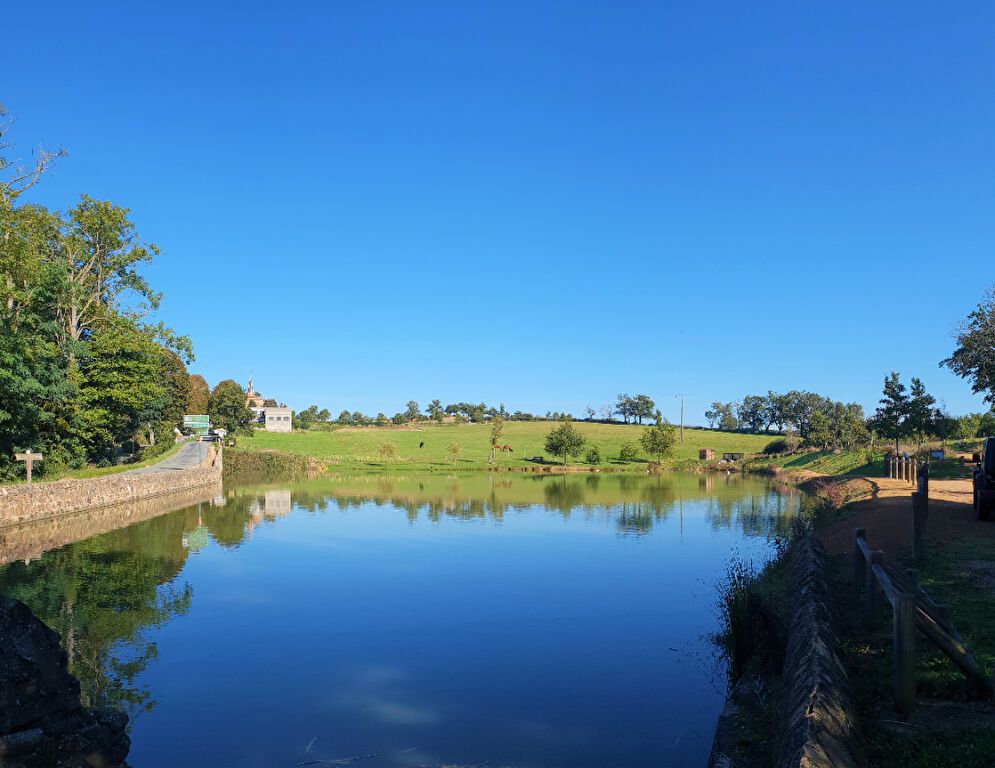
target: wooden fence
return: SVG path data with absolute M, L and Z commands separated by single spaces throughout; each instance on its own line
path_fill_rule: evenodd
M 885 563 L 885 554 L 868 546 L 864 529 L 858 527 L 854 530 L 853 583 L 857 591 L 864 590 L 867 625 L 872 628 L 880 627 L 885 598 L 892 608 L 893 670 L 893 703 L 895 711 L 902 715 L 909 715 L 916 706 L 915 629 L 919 630 L 963 672 L 976 692 L 990 699 L 995 691 L 995 680 L 987 678 L 950 619 L 947 607 L 936 603 L 917 583 L 915 571 L 902 571 Z M 915 531 L 916 508 L 914 503 L 912 518 Z

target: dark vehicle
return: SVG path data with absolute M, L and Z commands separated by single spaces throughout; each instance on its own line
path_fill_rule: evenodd
M 974 501 L 974 508 L 980 519 L 988 519 L 995 505 L 995 437 L 990 437 L 985 440 L 979 464 L 974 470 L 973 475 Z
M 200 442 L 216 442 L 220 441 L 220 436 L 214 432 L 206 434 L 200 436 L 199 439 Z

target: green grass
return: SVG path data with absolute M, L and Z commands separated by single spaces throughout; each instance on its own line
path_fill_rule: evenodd
M 152 465 L 164 460 L 176 454 L 183 443 L 177 443 L 168 450 L 146 461 L 103 467 L 88 466 L 76 469 L 70 469 L 54 475 L 35 476 L 34 482 L 49 482 L 66 479 L 82 479 L 99 477 L 116 474 Z M 13 484 L 23 484 L 23 479 Z
M 990 727 L 951 721 L 946 729 L 910 729 L 898 735 L 879 721 L 888 712 L 892 678 L 891 629 L 886 619 L 876 631 L 865 628 L 861 601 L 849 598 L 850 557 L 836 557 L 830 572 L 839 600 L 843 647 L 854 697 L 860 717 L 870 764 L 884 768 L 938 768 L 968 766 L 991 766 L 995 755 L 995 732 Z M 967 538 L 928 545 L 918 571 L 918 580 L 934 600 L 949 607 L 951 619 L 987 675 L 995 671 L 995 613 L 991 607 L 995 591 L 995 541 L 981 538 Z M 923 700 L 966 702 L 971 699 L 963 674 L 923 636 L 918 633 L 916 662 L 917 696 Z
M 344 469 L 364 470 L 390 468 L 425 470 L 484 469 L 489 455 L 490 424 L 460 424 L 448 425 L 422 424 L 408 428 L 376 427 L 357 430 L 312 431 L 288 433 L 255 432 L 255 437 L 239 439 L 239 448 L 249 450 L 275 450 L 316 457 Z M 683 445 L 678 444 L 666 464 L 697 462 L 699 448 L 712 448 L 718 458 L 725 452 L 757 453 L 774 438 L 768 435 L 752 435 L 685 428 Z M 602 465 L 616 469 L 644 470 L 648 457 L 640 450 L 640 460 L 626 464 L 618 461 L 619 448 L 625 440 L 637 443 L 645 427 L 577 422 L 575 426 L 587 440 L 582 456 L 571 460 L 569 465 L 584 466 L 583 455 L 592 444 L 601 450 Z M 544 450 L 544 440 L 549 431 L 556 426 L 555 422 L 506 422 L 500 443 L 513 446 L 513 452 L 498 452 L 497 463 L 501 468 L 533 466 L 525 457 L 544 456 L 547 462 L 557 461 Z M 393 443 L 397 457 L 389 462 L 381 459 L 379 447 L 385 443 Z M 460 460 L 454 465 L 447 453 L 447 447 L 454 442 L 461 446 Z

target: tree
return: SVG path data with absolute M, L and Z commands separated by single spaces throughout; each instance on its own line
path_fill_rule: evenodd
M 634 443 L 630 441 L 623 441 L 620 446 L 619 453 L 619 460 L 623 462 L 629 462 L 634 461 L 638 458 L 639 452 L 638 446 Z
M 392 461 L 396 458 L 397 452 L 396 445 L 392 442 L 384 442 L 379 447 L 379 453 L 382 461 L 387 462 Z
M 565 466 L 569 457 L 579 455 L 585 443 L 585 439 L 579 432 L 571 421 L 562 421 L 559 425 L 553 428 L 547 435 L 545 441 L 545 450 L 555 456 L 561 456 Z
M 223 429 L 227 432 L 226 439 L 230 444 L 234 445 L 240 435 L 250 434 L 253 415 L 251 410 L 245 404 L 246 393 L 239 384 L 229 378 L 220 382 L 213 388 L 208 405 L 208 411 L 214 429 Z
M 416 401 L 411 400 L 406 403 L 406 410 L 404 413 L 404 417 L 406 421 L 416 421 L 422 418 L 419 406 Z
M 949 368 L 958 375 L 971 380 L 973 393 L 984 393 L 984 401 L 995 404 L 995 288 L 992 288 L 959 328 L 956 339 L 957 347 L 951 356 L 939 364 Z
M 450 458 L 451 462 L 455 465 L 458 461 L 462 451 L 462 446 L 457 442 L 451 442 L 447 447 L 447 454 Z
M 647 454 L 656 457 L 658 464 L 666 456 L 671 453 L 676 442 L 677 437 L 675 428 L 664 420 L 661 415 L 657 412 L 655 425 L 646 429 L 640 438 L 640 443 Z
M 104 320 L 89 340 L 80 347 L 79 372 L 81 383 L 79 394 L 81 425 L 80 432 L 91 460 L 112 460 L 114 448 L 133 438 L 139 430 L 161 419 L 168 404 L 168 394 L 160 379 L 160 349 L 150 337 L 122 318 L 112 317 Z
M 811 415 L 806 442 L 815 447 L 823 449 L 829 448 L 833 442 L 833 432 L 831 423 L 829 418 L 825 413 L 818 411 Z
M 293 419 L 295 429 L 308 430 L 314 423 L 327 421 L 330 414 L 325 410 L 319 411 L 316 404 L 312 404 L 307 408 L 294 414 Z
M 434 399 L 426 408 L 429 419 L 439 422 L 443 421 L 444 412 L 440 400 Z
M 735 402 L 723 403 L 716 401 L 712 403 L 710 410 L 705 411 L 705 416 L 711 427 L 727 431 L 733 431 L 738 428 L 739 423 L 735 415 L 736 407 Z
M 651 398 L 643 394 L 639 394 L 634 397 L 632 401 L 632 411 L 637 420 L 640 425 L 643 423 L 643 419 L 653 418 L 654 414 L 655 404 Z
M 594 407 L 590 404 L 588 404 L 585 409 L 585 413 L 588 421 L 593 421 L 596 415 L 596 411 Z
M 500 416 L 495 416 L 492 420 L 490 435 L 491 454 L 490 459 L 491 463 L 495 462 L 496 452 L 496 448 L 501 438 L 504 426 L 504 419 Z
M 626 394 L 620 394 L 617 398 L 615 407 L 615 411 L 622 417 L 623 423 L 628 423 L 630 417 L 635 417 L 635 399 Z
M 585 460 L 588 464 L 597 465 L 601 464 L 602 460 L 601 450 L 596 445 L 592 445 L 586 453 Z
M 935 407 L 935 398 L 927 393 L 921 380 L 917 378 L 912 378 L 907 407 L 905 427 L 908 434 L 915 438 L 918 451 L 929 435 L 933 434 L 937 413 Z
M 162 296 L 154 291 L 138 270 L 140 264 L 150 262 L 160 252 L 156 246 L 142 241 L 129 218 L 130 211 L 106 201 L 97 201 L 84 194 L 78 204 L 69 211 L 68 220 L 59 238 L 58 252 L 66 267 L 68 279 L 60 311 L 61 320 L 68 340 L 80 341 L 109 310 L 116 310 L 122 297 L 129 293 L 144 301 L 146 310 L 157 309 Z
M 353 419 L 352 413 L 347 410 L 342 410 L 337 418 L 337 422 L 341 424 L 350 424 Z
M 737 415 L 739 424 L 751 432 L 760 432 L 768 422 L 769 416 L 769 408 L 767 399 L 763 396 L 749 395 L 744 397 L 739 405 Z
M 186 413 L 191 414 L 202 415 L 207 413 L 210 390 L 208 385 L 204 377 L 198 374 L 191 374 L 189 382 L 189 394 Z
M 892 371 L 884 380 L 883 393 L 879 406 L 871 420 L 871 426 L 883 437 L 894 440 L 896 456 L 899 451 L 899 440 L 906 435 L 905 422 L 908 411 L 909 401 L 905 386 L 900 380 L 899 372 Z

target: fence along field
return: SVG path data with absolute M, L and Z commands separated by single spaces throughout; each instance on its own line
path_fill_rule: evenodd
M 394 465 L 410 469 L 476 469 L 486 467 L 490 453 L 490 424 L 435 425 L 431 422 L 399 427 L 342 428 L 331 431 L 309 431 L 286 434 L 258 432 L 251 438 L 240 441 L 239 449 L 275 450 L 315 457 L 345 467 L 361 468 Z M 638 461 L 626 463 L 617 460 L 624 441 L 637 445 L 646 426 L 576 422 L 575 426 L 587 441 L 581 455 L 570 459 L 569 465 L 588 466 L 583 458 L 590 447 L 596 446 L 601 452 L 601 466 L 614 469 L 642 469 L 649 458 L 640 447 Z M 678 443 L 665 463 L 674 464 L 697 459 L 700 448 L 712 448 L 719 457 L 725 452 L 758 453 L 777 436 L 744 434 L 685 428 L 683 444 Z M 511 446 L 511 451 L 497 451 L 496 464 L 501 467 L 532 466 L 527 459 L 541 455 L 549 463 L 559 463 L 544 447 L 545 437 L 558 422 L 506 422 L 498 444 Z M 379 449 L 386 443 L 392 443 L 396 450 L 394 458 L 385 458 Z M 460 444 L 459 460 L 454 462 L 447 450 L 452 443 Z

